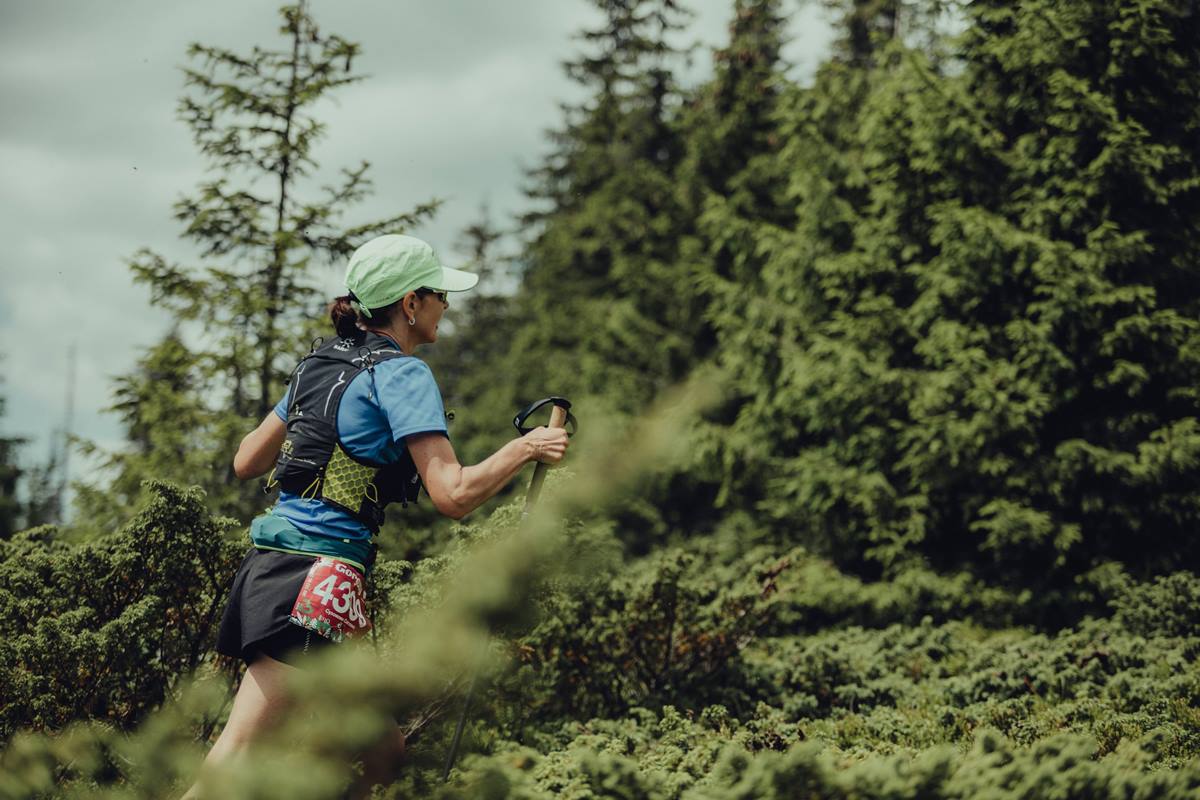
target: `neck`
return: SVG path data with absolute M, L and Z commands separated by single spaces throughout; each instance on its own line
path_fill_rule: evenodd
M 415 340 L 415 336 L 411 326 L 406 323 L 402 325 L 394 324 L 387 327 L 371 327 L 366 330 L 388 337 L 398 344 L 401 351 L 406 355 L 412 355 L 419 343 Z

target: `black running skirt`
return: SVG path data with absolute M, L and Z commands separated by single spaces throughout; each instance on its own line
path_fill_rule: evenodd
M 219 630 L 216 649 L 220 654 L 243 659 L 248 665 L 261 653 L 286 663 L 298 665 L 306 654 L 334 643 L 322 636 L 289 621 L 290 613 L 315 558 L 251 547 L 234 578 Z

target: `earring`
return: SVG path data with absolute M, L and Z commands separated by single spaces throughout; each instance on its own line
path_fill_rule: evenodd
M 410 317 L 408 321 L 410 326 L 415 325 L 415 317 Z

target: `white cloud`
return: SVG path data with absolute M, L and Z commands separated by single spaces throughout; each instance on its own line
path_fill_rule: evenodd
M 79 350 L 75 432 L 110 442 L 120 435 L 115 419 L 99 412 L 110 403 L 111 377 L 131 369 L 140 350 L 162 334 L 170 320 L 147 305 L 147 290 L 133 285 L 124 260 L 145 245 L 172 259 L 194 264 L 195 248 L 181 239 L 170 206 L 182 194 L 192 191 L 205 170 L 186 129 L 175 117 L 188 43 L 196 41 L 243 51 L 253 44 L 279 46 L 276 5 L 225 0 L 206 2 L 57 0 L 43 3 L 4 3 L 0 23 L 0 187 L 0 333 L 9 344 L 0 368 L 11 377 L 0 388 L 9 400 L 3 431 L 33 437 L 28 453 L 43 454 L 49 433 L 62 423 L 66 390 L 66 349 L 74 342 Z M 357 68 L 369 76 L 317 110 L 329 131 L 317 152 L 324 178 L 363 159 L 372 161 L 376 193 L 349 217 L 354 222 L 402 211 L 436 196 L 448 199 L 437 219 L 419 230 L 446 254 L 486 199 L 497 223 L 521 208 L 521 164 L 534 164 L 546 150 L 543 131 L 559 124 L 559 103 L 580 96 L 559 67 L 580 48 L 572 34 L 599 19 L 589 3 L 541 0 L 507 3 L 453 0 L 438 3 L 314 0 L 311 7 L 324 32 L 335 32 L 364 46 Z M 683 38 L 703 41 L 689 79 L 708 73 L 708 48 L 723 42 L 732 0 L 695 1 L 699 14 Z M 802 63 L 828 39 L 809 3 L 793 25 L 797 37 L 787 54 Z M 324 285 L 337 286 L 337 270 L 319 275 Z

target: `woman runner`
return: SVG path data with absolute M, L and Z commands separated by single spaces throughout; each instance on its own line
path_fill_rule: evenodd
M 251 523 L 252 546 L 235 577 L 218 636 L 217 651 L 246 661 L 247 669 L 224 729 L 206 757 L 204 769 L 234 757 L 276 723 L 288 705 L 287 677 L 312 651 L 370 629 L 361 609 L 361 580 L 375 558 L 372 540 L 388 503 L 413 501 L 422 484 L 437 511 L 458 520 L 498 492 L 530 461 L 558 463 L 568 447 L 566 431 L 542 427 L 513 440 L 476 466 L 460 466 L 448 437 L 443 401 L 428 365 L 412 355 L 418 346 L 436 341 L 439 321 L 448 306 L 447 293 L 471 289 L 478 276 L 442 266 L 429 244 L 410 236 L 386 235 L 364 244 L 350 258 L 346 278 L 347 295 L 335 299 L 328 308 L 337 336 L 319 346 L 298 365 L 279 404 L 241 443 L 234 459 L 234 472 L 243 481 L 265 475 L 282 490 L 274 507 Z M 405 740 L 398 726 L 366 759 L 365 789 L 387 777 L 404 752 Z

